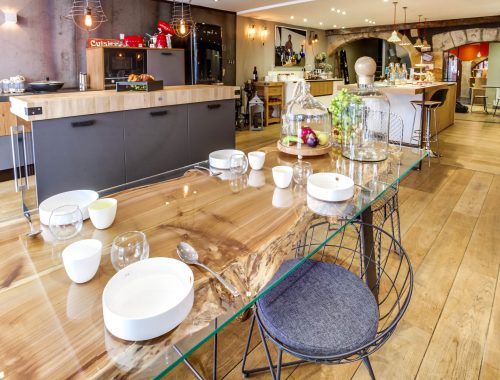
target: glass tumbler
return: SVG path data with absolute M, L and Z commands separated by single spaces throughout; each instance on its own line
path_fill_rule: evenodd
M 235 154 L 230 157 L 230 171 L 235 174 L 240 175 L 244 174 L 247 170 L 248 166 L 248 160 L 245 154 Z
M 119 235 L 114 238 L 111 249 L 111 262 L 116 271 L 118 271 L 135 262 L 145 259 L 149 257 L 149 246 L 145 233 L 138 231 L 131 231 Z
M 311 163 L 302 161 L 299 161 L 293 165 L 293 178 L 295 183 L 302 186 L 306 185 L 308 177 L 313 173 L 313 169 Z
M 79 207 L 75 205 L 64 205 L 53 210 L 49 219 L 49 229 L 55 238 L 59 240 L 65 240 L 70 239 L 77 235 L 81 231 L 83 223 L 83 216 Z

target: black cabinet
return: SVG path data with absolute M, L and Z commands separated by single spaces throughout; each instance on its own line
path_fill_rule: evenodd
M 181 85 L 185 84 L 184 50 L 156 50 L 152 49 L 147 51 L 147 72 L 152 75 L 158 80 L 163 80 L 164 86 Z
M 188 119 L 189 159 L 191 163 L 207 160 L 210 152 L 221 149 L 235 148 L 235 107 L 234 100 L 225 100 L 223 101 L 217 101 L 198 103 L 193 103 L 188 105 Z
M 33 140 L 35 155 L 35 165 L 38 199 L 38 203 L 57 193 L 71 190 L 82 189 L 100 190 L 123 184 L 125 180 L 124 153 L 124 139 L 121 118 L 117 117 L 118 113 L 107 113 L 94 115 L 39 121 L 33 122 Z
M 188 144 L 187 121 L 187 105 L 174 106 L 137 110 L 124 112 L 125 154 L 125 165 L 126 181 L 129 182 L 145 178 L 188 165 L 188 152 L 186 148 Z

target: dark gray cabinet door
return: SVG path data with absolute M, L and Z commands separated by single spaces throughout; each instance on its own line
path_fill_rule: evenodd
M 38 200 L 40 202 L 52 195 L 69 190 L 82 189 L 101 190 L 125 183 L 124 146 L 123 129 L 119 113 L 102 114 L 40 121 L 33 122 L 33 135 L 35 155 L 35 166 Z
M 159 174 L 170 170 L 179 168 L 188 164 L 188 153 L 187 148 L 188 144 L 187 123 L 187 105 L 174 106 L 137 110 L 124 112 L 125 152 L 126 180 L 129 182 Z
M 189 161 L 193 163 L 207 160 L 210 152 L 221 149 L 229 149 L 235 147 L 235 107 L 234 100 L 226 100 L 222 101 L 217 101 L 188 104 Z
M 147 72 L 152 75 L 158 80 L 163 80 L 164 86 L 177 85 L 185 85 L 184 50 L 147 50 Z

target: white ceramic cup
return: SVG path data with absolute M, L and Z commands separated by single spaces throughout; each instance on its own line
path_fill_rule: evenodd
M 91 203 L 88 207 L 89 214 L 91 221 L 95 228 L 100 229 L 105 229 L 111 226 L 116 216 L 117 208 L 117 200 L 113 198 L 103 198 L 95 201 Z
M 99 240 L 91 239 L 87 239 L 83 240 L 80 240 L 69 245 L 62 251 L 62 258 L 65 270 L 69 278 L 76 283 L 84 283 L 91 280 L 98 270 L 101 258 L 102 250 L 102 244 Z
M 292 167 L 286 166 L 276 166 L 272 168 L 272 170 L 273 178 L 276 186 L 283 189 L 288 187 L 291 183 L 293 176 L 293 171 Z
M 263 168 L 265 161 L 266 153 L 264 152 L 259 151 L 256 151 L 248 153 L 248 158 L 250 166 L 253 170 L 260 170 Z

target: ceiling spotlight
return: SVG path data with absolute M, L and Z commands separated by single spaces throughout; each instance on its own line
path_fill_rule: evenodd
M 337 28 L 337 25 L 335 24 L 332 26 L 335 28 Z
M 331 11 L 335 11 L 335 8 L 333 7 L 332 6 Z
M 291 18 L 289 19 L 292 19 L 293 21 L 294 17 L 293 15 L 289 17 Z
M 342 26 L 342 29 L 345 29 L 345 26 Z
M 319 25 L 323 25 L 323 22 L 319 22 Z
M 346 15 L 346 12 L 344 11 L 342 11 L 342 15 Z
M 303 21 L 306 22 L 307 22 L 307 18 L 304 18 Z
M 365 22 L 369 22 L 369 20 L 367 19 L 365 19 Z
M 336 12 L 339 13 L 341 12 L 340 9 L 337 9 Z

